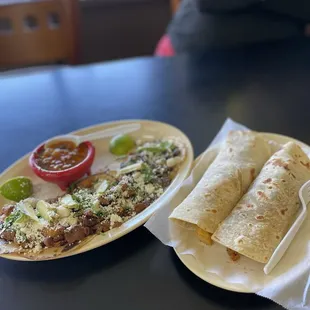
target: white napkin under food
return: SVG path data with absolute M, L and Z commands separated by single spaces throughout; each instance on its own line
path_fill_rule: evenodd
M 215 274 L 227 283 L 241 285 L 261 296 L 268 298 L 288 309 L 293 310 L 303 310 L 310 309 L 310 218 L 309 213 L 307 218 L 283 258 L 269 275 L 265 275 L 263 269 L 264 265 L 242 256 L 239 261 L 232 263 L 229 258 L 224 247 L 216 243 L 210 247 L 202 244 L 195 236 L 195 232 L 184 228 L 167 219 L 174 208 L 188 195 L 198 182 L 204 173 L 206 169 L 214 159 L 219 149 L 227 134 L 231 130 L 248 130 L 245 126 L 234 122 L 228 119 L 223 126 L 208 148 L 196 163 L 189 177 L 181 184 L 180 188 L 175 191 L 176 195 L 155 214 L 150 219 L 144 226 L 164 244 L 176 248 L 179 254 L 192 255 L 205 273 Z

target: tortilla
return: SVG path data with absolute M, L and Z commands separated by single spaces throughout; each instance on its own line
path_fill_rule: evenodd
M 174 220 L 183 226 L 191 227 L 193 224 L 195 229 L 199 228 L 211 234 L 215 232 L 220 222 L 226 218 L 249 187 L 265 163 L 271 157 L 271 149 L 269 144 L 260 134 L 249 131 L 231 131 L 228 136 L 218 155 L 209 167 L 198 184 L 185 200 L 171 213 L 170 219 Z
M 310 179 L 310 162 L 308 157 L 296 143 L 289 142 L 279 151 L 273 155 L 265 165 L 247 193 L 243 197 L 231 213 L 221 224 L 212 237 L 212 239 L 231 249 L 256 261 L 263 263 L 267 263 L 275 250 L 289 229 L 296 216 L 300 207 L 298 192 L 302 185 Z

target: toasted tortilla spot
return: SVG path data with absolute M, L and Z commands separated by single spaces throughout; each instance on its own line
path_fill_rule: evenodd
M 276 166 L 281 167 L 288 171 L 289 171 L 289 169 L 288 164 L 281 159 L 279 158 L 277 158 L 271 161 L 271 162 L 273 166 Z
M 310 163 L 309 162 L 305 163 L 302 161 L 299 162 L 307 168 L 310 169 Z
M 265 184 L 269 183 L 273 180 L 270 178 L 269 178 L 264 181 L 262 182 Z
M 285 214 L 288 210 L 288 208 L 284 209 L 283 209 L 280 211 L 282 215 L 286 215 Z
M 257 194 L 262 198 L 267 200 L 268 198 L 265 194 L 265 193 L 261 191 L 257 191 Z

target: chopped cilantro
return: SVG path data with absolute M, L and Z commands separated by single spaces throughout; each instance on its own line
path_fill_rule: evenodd
M 153 174 L 152 170 L 149 165 L 148 165 L 145 163 L 143 163 L 142 167 L 141 172 L 144 176 L 144 179 L 146 183 L 150 182 L 152 179 L 154 175 Z
M 76 182 L 72 182 L 74 183 L 71 183 L 67 189 L 67 193 L 71 193 L 75 190 L 76 186 Z
M 79 202 L 77 203 L 81 203 L 81 201 L 80 196 L 79 198 L 76 194 L 72 193 L 71 195 L 74 201 Z
M 125 214 L 129 214 L 132 209 L 132 208 L 128 206 L 124 206 L 126 207 L 123 207 L 123 210 Z
M 167 141 L 162 141 L 161 143 L 160 141 L 160 145 L 159 143 L 161 149 L 163 150 L 167 150 L 172 148 L 173 144 L 171 142 Z
M 119 182 L 118 181 L 114 181 L 111 185 L 111 187 L 113 187 L 117 185 L 118 185 Z
M 104 210 L 102 210 L 96 213 L 96 215 L 100 217 L 104 217 L 108 216 L 108 211 Z
M 6 218 L 4 222 L 4 227 L 7 228 L 11 226 L 14 222 L 20 219 L 23 215 L 21 211 L 18 210 L 13 212 L 7 217 Z

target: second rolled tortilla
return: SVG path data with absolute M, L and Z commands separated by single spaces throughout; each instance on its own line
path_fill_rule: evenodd
M 279 151 L 275 153 L 265 165 L 247 193 L 243 197 L 228 217 L 221 224 L 212 237 L 212 239 L 231 249 L 256 261 L 266 264 L 281 241 L 287 232 L 295 218 L 300 205 L 298 193 L 303 183 L 310 179 L 310 161 L 308 157 L 296 143 L 289 142 Z
M 198 184 L 185 200 L 171 213 L 170 219 L 177 221 L 183 225 L 198 227 L 204 231 L 211 234 L 215 232 L 220 222 L 226 218 L 246 191 L 265 163 L 271 155 L 271 149 L 267 141 L 259 134 L 249 131 L 232 131 L 229 134 L 217 157 L 207 170 Z

